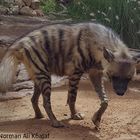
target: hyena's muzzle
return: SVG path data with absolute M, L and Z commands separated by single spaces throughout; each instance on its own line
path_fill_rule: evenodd
M 128 84 L 131 79 L 129 78 L 123 78 L 115 76 L 112 76 L 112 82 L 113 88 L 116 94 L 120 96 L 123 96 L 127 89 Z

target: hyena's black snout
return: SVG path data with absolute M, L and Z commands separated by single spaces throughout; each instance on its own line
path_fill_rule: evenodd
M 112 81 L 113 87 L 114 90 L 117 95 L 122 96 L 124 95 L 127 89 L 129 81 L 130 81 L 130 79 L 118 77 L 112 77 Z
M 115 91 L 117 95 L 122 96 L 123 96 L 126 90 L 117 90 Z

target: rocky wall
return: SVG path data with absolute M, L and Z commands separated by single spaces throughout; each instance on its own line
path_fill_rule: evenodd
M 42 16 L 44 15 L 41 9 L 40 8 L 40 0 L 3 0 L 2 6 L 1 4 L 0 7 L 0 14 L 12 15 L 16 15 L 20 14 L 21 15 L 36 16 Z

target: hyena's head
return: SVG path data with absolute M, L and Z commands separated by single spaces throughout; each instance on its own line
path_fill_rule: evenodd
M 119 53 L 121 54 L 111 52 L 111 51 L 104 48 L 104 55 L 105 59 L 109 62 L 107 68 L 106 72 L 109 77 L 110 81 L 111 80 L 113 87 L 114 90 L 117 95 L 122 96 L 123 96 L 127 89 L 128 83 L 130 82 L 134 75 L 136 70 L 136 60 L 129 55 L 125 54 L 125 52 L 123 53 Z

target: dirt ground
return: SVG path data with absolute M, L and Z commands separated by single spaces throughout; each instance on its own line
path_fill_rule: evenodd
M 100 102 L 96 94 L 88 80 L 82 80 L 80 84 L 77 101 L 76 105 L 79 110 L 85 114 L 85 119 L 78 121 L 69 119 L 69 110 L 67 105 L 66 107 L 67 91 L 67 86 L 65 86 L 53 89 L 52 94 L 52 102 L 53 110 L 58 119 L 62 121 L 66 126 L 63 128 L 53 128 L 50 126 L 50 122 L 42 106 L 42 98 L 40 98 L 40 105 L 41 109 L 45 116 L 45 118 L 40 120 L 33 119 L 34 115 L 30 100 L 31 98 L 31 94 L 21 99 L 5 101 L 0 103 L 0 140 L 9 140 L 6 138 L 2 137 L 2 134 L 13 134 L 14 136 L 17 134 L 22 137 L 14 137 L 8 139 L 18 140 L 24 139 L 27 140 L 41 140 L 45 139 L 52 140 L 140 140 L 140 87 L 139 82 L 134 82 L 130 84 L 128 91 L 125 96 L 121 97 L 117 96 L 112 90 L 111 86 L 108 84 L 106 84 L 106 89 L 108 94 L 109 100 L 109 104 L 108 108 L 103 117 L 100 131 L 96 131 L 94 125 L 91 120 L 91 118 L 94 113 L 100 106 Z M 29 93 L 33 93 L 30 90 Z M 37 134 L 34 136 L 31 134 Z

